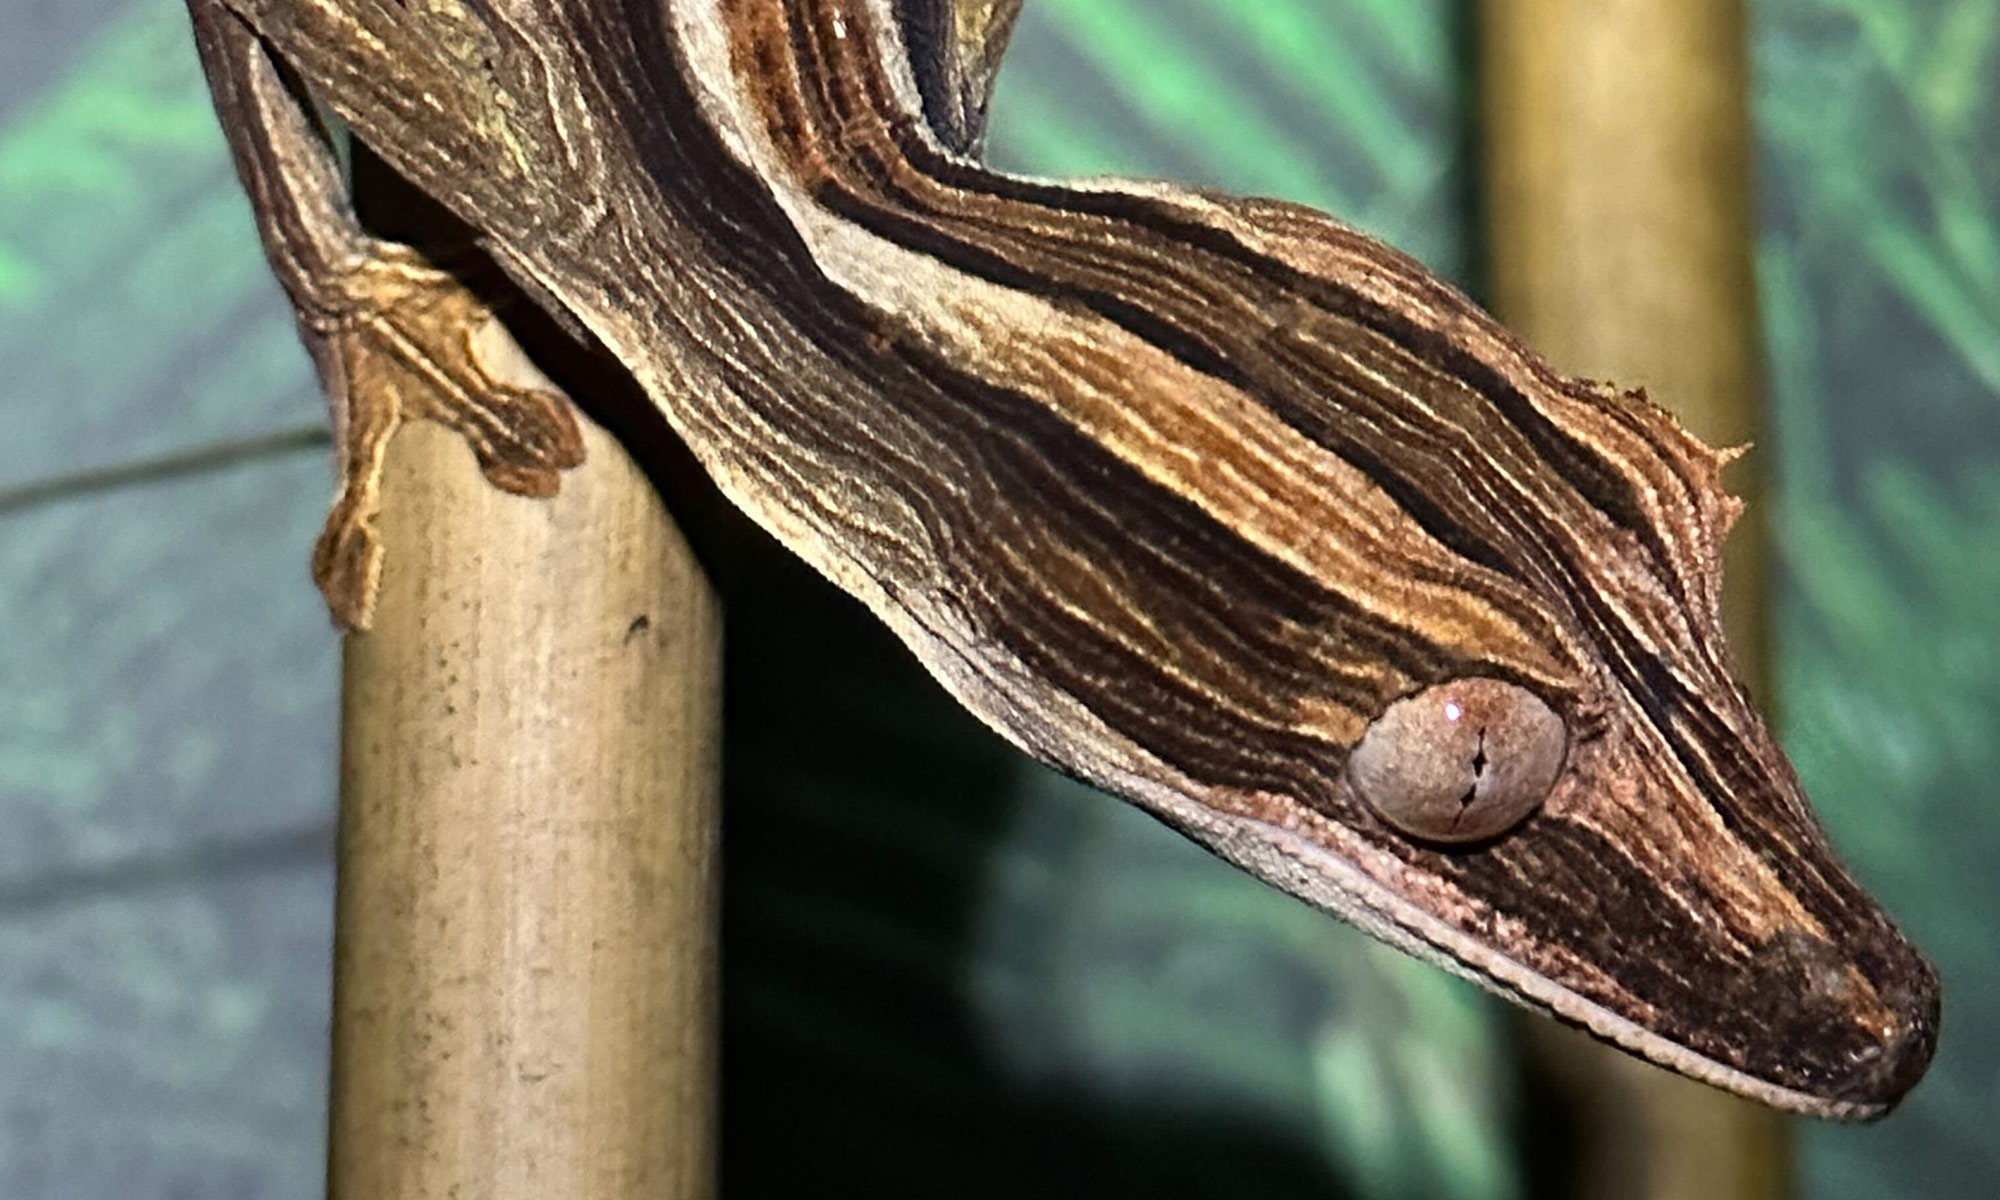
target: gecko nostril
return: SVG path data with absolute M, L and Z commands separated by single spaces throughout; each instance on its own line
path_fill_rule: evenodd
M 1861 938 L 1846 947 L 1814 932 L 1793 928 L 1774 935 L 1760 947 L 1746 985 L 1755 991 L 1738 998 L 1743 1011 L 1762 1011 L 1775 1039 L 1791 1055 L 1816 1059 L 1815 1074 L 1825 1093 L 1868 1105 L 1891 1105 L 1921 1079 L 1934 1053 L 1939 1014 L 1939 992 L 1935 975 L 1928 963 L 1897 935 L 1885 933 L 1874 947 Z M 1871 952 L 1855 955 L 1856 944 Z
M 1896 1016 L 1885 1037 L 1855 1056 L 1839 1089 L 1844 1097 L 1868 1103 L 1893 1104 L 1920 1081 L 1934 1056 L 1940 1012 L 1939 995 L 1933 978 L 1927 989 L 1919 987 L 1895 1000 Z
M 1909 1091 L 1924 1075 L 1935 1052 L 1941 1015 L 1941 991 L 1935 970 L 1927 960 L 1899 936 L 1891 935 L 1886 960 L 1888 977 L 1877 984 L 1876 991 L 1890 1015 L 1888 1027 L 1880 1032 L 1878 1052 L 1855 1064 L 1845 1088 L 1853 1097 L 1883 1103 L 1892 1103 Z

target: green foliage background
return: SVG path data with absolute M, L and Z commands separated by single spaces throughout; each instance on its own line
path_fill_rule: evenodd
M 337 653 L 302 568 L 328 484 L 311 381 L 260 259 L 173 0 L 12 0 L 0 12 L 0 738 L 0 1197 L 305 1196 L 319 1188 Z M 1222 868 L 1127 809 L 1023 763 L 951 706 L 862 615 L 739 525 L 719 516 L 712 540 L 730 614 L 726 1163 L 731 1194 L 757 1195 L 803 1179 L 897 1195 L 955 1195 L 1517 1197 L 1537 1179 L 1500 1014 L 1476 994 Z M 1763 288 L 1777 458 L 1784 734 L 1840 845 L 1944 968 L 1948 1015 L 1938 1067 L 1901 1113 L 1873 1130 L 1800 1126 L 1804 1193 L 1819 1198 L 1982 1197 L 2000 1166 L 1989 1124 L 2000 1103 L 2000 957 L 1995 952 L 2000 687 L 2000 5 L 1987 0 L 1755 0 L 1753 8 L 1764 185 Z M 995 157 L 1038 173 L 1159 175 L 1308 201 L 1376 231 L 1477 286 L 1466 11 L 1451 0 L 1031 0 L 996 108 Z

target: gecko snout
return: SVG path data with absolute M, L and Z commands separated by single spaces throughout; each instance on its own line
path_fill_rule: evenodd
M 1874 1045 L 1858 1053 L 1840 1090 L 1846 1097 L 1859 1102 L 1892 1106 L 1922 1078 L 1935 1052 L 1941 1016 L 1941 988 L 1934 968 L 1912 945 L 1890 930 L 1881 954 L 1883 981 L 1876 984 L 1876 995 L 1889 1016 Z
M 1758 954 L 1754 976 L 1781 1011 L 1771 1015 L 1778 1041 L 1800 1065 L 1808 1064 L 1815 1092 L 1869 1109 L 1869 1117 L 1885 1114 L 1925 1073 L 1935 1049 L 1940 1009 L 1940 989 L 1934 969 L 1893 926 L 1883 926 L 1874 936 L 1857 939 L 1844 950 L 1824 937 L 1798 929 L 1783 931 L 1767 941 Z

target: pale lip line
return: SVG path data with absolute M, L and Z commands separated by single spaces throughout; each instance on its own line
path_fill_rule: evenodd
M 1224 858 L 1293 895 L 1356 926 L 1392 946 L 1437 965 L 1496 994 L 1574 1025 L 1666 1069 L 1788 1112 L 1840 1121 L 1867 1121 L 1885 1114 L 1892 1105 L 1830 1099 L 1771 1083 L 1682 1046 L 1590 1000 L 1441 921 L 1363 873 L 1354 864 L 1280 826 L 1211 809 L 1155 779 L 1129 774 L 1118 779 L 1119 789 L 1134 796 Z

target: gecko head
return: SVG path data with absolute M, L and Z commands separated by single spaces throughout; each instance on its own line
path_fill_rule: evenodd
M 1726 677 L 1697 682 L 1660 668 L 1637 680 L 1610 680 L 1600 709 L 1573 730 L 1560 771 L 1536 809 L 1513 830 L 1459 851 L 1438 843 L 1423 854 L 1452 864 L 1441 872 L 1509 914 L 1503 947 L 1533 970 L 1529 1002 L 1679 1072 L 1792 1111 L 1860 1121 L 1885 1115 L 1921 1077 L 1935 1051 L 1940 992 L 1934 969 L 1837 860 L 1787 761 L 1742 689 Z
M 1567 550 L 1518 554 L 1513 582 L 1546 622 L 1540 658 L 1471 653 L 1385 699 L 1343 764 L 1335 801 L 1349 830 L 1364 834 L 1377 876 L 1394 871 L 1394 891 L 1420 911 L 1401 930 L 1502 992 L 1679 1072 L 1785 1109 L 1846 1120 L 1884 1115 L 1924 1073 L 1936 1044 L 1940 999 L 1935 971 L 1838 861 L 1787 759 L 1728 662 L 1719 595 L 1721 543 L 1741 506 L 1720 487 L 1719 471 L 1734 455 L 1711 451 L 1640 397 L 1600 394 L 1577 386 L 1582 401 L 1613 406 L 1628 443 L 1596 451 L 1620 456 L 1620 468 L 1563 495 L 1547 487 L 1538 513 L 1545 544 Z
M 1787 763 L 1739 687 L 1719 679 L 1687 692 L 1660 678 L 1628 686 L 1613 682 L 1595 710 L 1569 725 L 1532 692 L 1482 676 L 1440 683 L 1390 706 L 1349 761 L 1345 785 L 1383 824 L 1378 836 L 1423 883 L 1409 890 L 1457 926 L 1439 947 L 1515 998 L 1681 1073 L 1788 1110 L 1863 1121 L 1886 1113 L 1921 1078 L 1935 1048 L 1939 989 L 1932 967 L 1837 862 Z M 1399 766 L 1382 768 L 1372 758 L 1395 760 L 1408 748 L 1424 761 L 1413 792 L 1431 807 L 1398 814 Z M 1470 729 L 1405 741 L 1396 734 L 1413 723 Z M 1469 930 L 1484 944 L 1476 952 L 1452 941 Z M 1456 770 L 1450 788 L 1426 788 L 1425 781 Z M 1551 768 L 1549 744 L 1559 736 L 1561 760 Z
M 1789 763 L 1732 667 L 1721 617 L 1722 544 L 1742 505 L 1720 485 L 1730 454 L 1710 450 L 1642 397 L 1526 371 L 1465 389 L 1441 431 L 1480 429 L 1448 471 L 1387 438 L 1371 446 L 1369 478 L 1380 493 L 1320 504 L 1327 527 L 1357 509 L 1378 515 L 1358 567 L 1317 577 L 1327 609 L 1297 605 L 1269 621 L 1268 650 L 1235 653 L 1221 697 L 1251 697 L 1284 717 L 1245 735 L 1222 724 L 1233 712 L 1182 708 L 1151 737 L 1181 772 L 1152 794 L 1114 775 L 1098 775 L 1258 876 L 1499 992 L 1677 1072 L 1790 1111 L 1853 1121 L 1883 1116 L 1923 1075 L 1936 1045 L 1940 997 L 1934 969 L 1838 860 Z M 1243 634 L 1246 589 L 1227 593 Z M 1189 735 L 1190 712 L 1215 726 Z M 1171 592 L 1152 609 L 1163 625 Z

